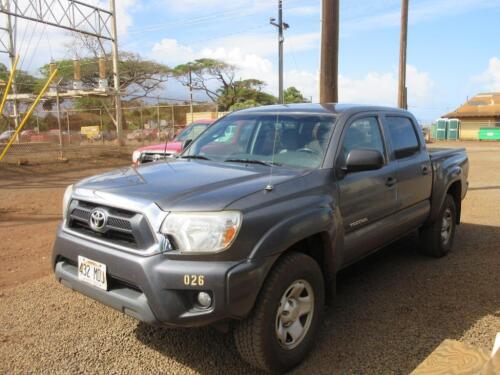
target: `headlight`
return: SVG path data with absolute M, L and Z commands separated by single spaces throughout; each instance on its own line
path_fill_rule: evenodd
M 73 185 L 69 185 L 66 189 L 63 198 L 62 210 L 62 214 L 64 221 L 66 218 L 67 213 L 69 202 L 70 204 L 71 197 L 73 190 Z
M 141 156 L 141 151 L 134 151 L 132 155 L 132 159 L 133 163 L 137 163 L 139 160 Z
M 242 219 L 240 212 L 228 211 L 200 213 L 169 213 L 162 225 L 161 232 L 164 234 L 172 237 L 178 250 L 182 252 L 210 253 L 217 252 L 227 249 L 234 241 L 240 228 Z

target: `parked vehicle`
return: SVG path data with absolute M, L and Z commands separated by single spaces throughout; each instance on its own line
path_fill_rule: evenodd
M 179 154 L 182 150 L 183 142 L 188 139 L 193 140 L 205 130 L 214 121 L 210 120 L 198 120 L 188 126 L 174 138 L 174 140 L 169 142 L 142 147 L 134 151 L 132 155 L 132 160 L 134 164 L 142 164 L 164 159 L 167 157 Z
M 32 136 L 37 134 L 34 130 L 30 130 L 30 129 L 28 130 L 24 130 L 20 132 L 20 138 L 21 142 L 31 142 L 31 138 Z
M 13 135 L 16 132 L 13 130 L 9 130 L 2 132 L 0 135 L 0 142 L 5 143 L 7 143 Z
M 216 122 L 175 159 L 112 172 L 83 180 L 66 190 L 63 203 L 63 221 L 58 230 L 53 252 L 53 266 L 57 280 L 70 288 L 150 324 L 165 326 L 195 327 L 212 324 L 218 327 L 234 327 L 235 343 L 242 357 L 252 365 L 270 371 L 286 371 L 300 363 L 312 348 L 321 325 L 325 298 L 334 296 L 337 272 L 415 230 L 420 230 L 420 252 L 435 257 L 445 256 L 452 248 L 461 213 L 461 203 L 466 194 L 469 165 L 465 149 L 427 149 L 414 116 L 405 110 L 365 106 L 303 104 L 254 108 L 233 113 Z

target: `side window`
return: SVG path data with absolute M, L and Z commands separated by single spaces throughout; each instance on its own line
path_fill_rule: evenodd
M 380 151 L 384 156 L 385 153 L 383 140 L 378 121 L 376 117 L 365 117 L 367 118 L 358 119 L 352 122 L 348 127 L 343 142 L 342 150 L 343 156 L 343 161 L 345 161 L 350 151 L 354 149 L 372 149 Z
M 409 118 L 394 116 L 387 116 L 386 121 L 389 133 L 390 140 L 395 153 L 396 158 L 399 159 L 413 155 L 419 151 L 419 142 L 412 122 Z

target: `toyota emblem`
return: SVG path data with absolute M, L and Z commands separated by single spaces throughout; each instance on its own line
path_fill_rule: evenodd
M 101 232 L 103 231 L 106 225 L 107 220 L 107 216 L 106 212 L 100 209 L 96 209 L 91 212 L 91 213 L 89 221 L 90 228 L 94 230 L 94 231 Z

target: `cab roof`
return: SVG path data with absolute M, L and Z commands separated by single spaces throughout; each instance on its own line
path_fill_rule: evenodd
M 398 108 L 378 106 L 374 106 L 359 104 L 326 103 L 325 104 L 309 103 L 305 103 L 301 104 L 296 104 L 274 105 L 264 106 L 251 108 L 238 111 L 238 113 L 271 113 L 282 112 L 305 113 L 322 113 L 339 114 L 347 112 L 357 112 L 380 111 L 387 111 L 403 113 L 407 113 L 407 111 Z

